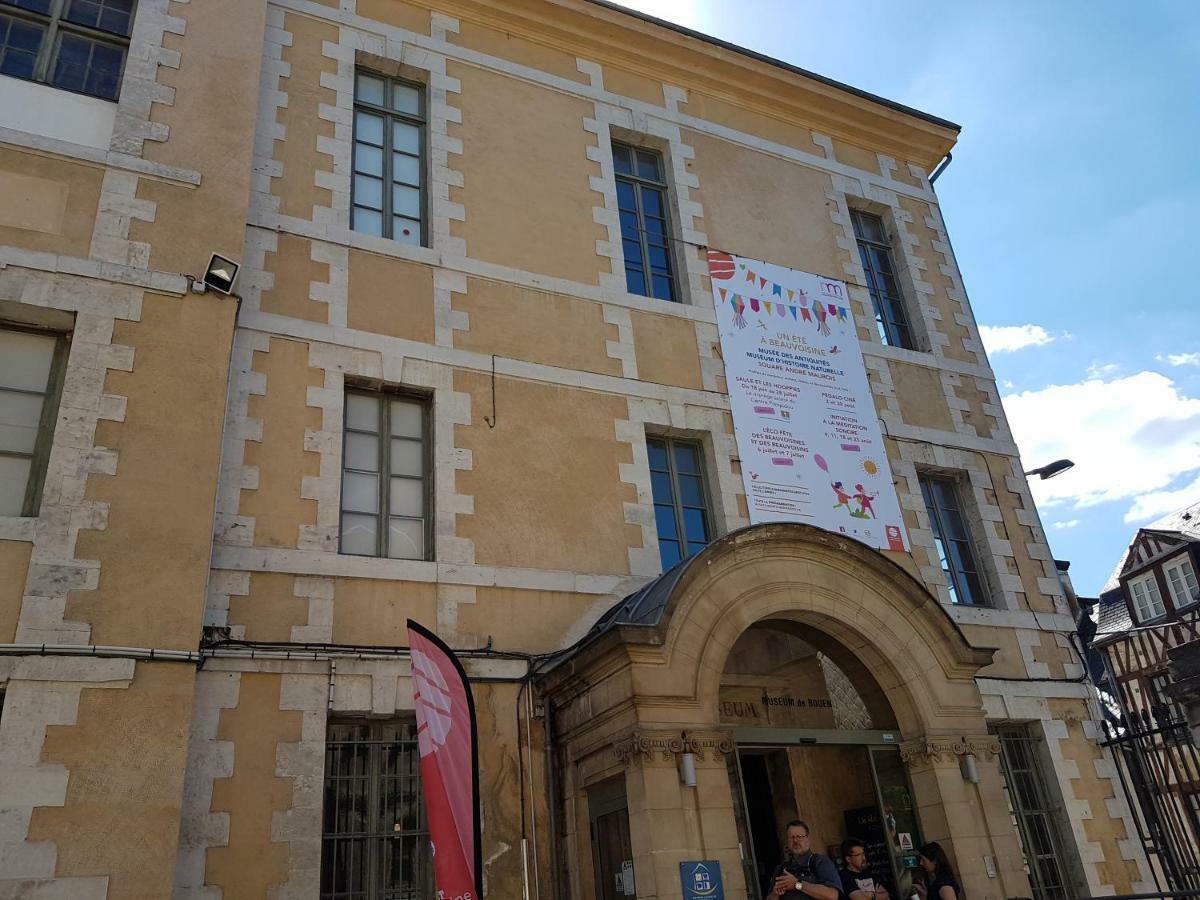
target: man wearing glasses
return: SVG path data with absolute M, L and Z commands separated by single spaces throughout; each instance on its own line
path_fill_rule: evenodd
M 787 824 L 785 835 L 785 858 L 772 874 L 772 889 L 765 900 L 839 900 L 841 882 L 836 867 L 828 857 L 812 851 L 809 825 L 801 820 L 793 820 Z
M 883 886 L 876 883 L 869 869 L 864 842 L 855 838 L 848 838 L 841 844 L 841 853 L 845 867 L 841 874 L 842 896 L 848 900 L 889 900 L 888 891 Z

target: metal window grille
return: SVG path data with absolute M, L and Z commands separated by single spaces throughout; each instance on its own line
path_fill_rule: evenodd
M 352 191 L 352 228 L 356 231 L 392 239 L 398 242 L 421 246 L 426 244 L 427 200 L 425 188 L 425 157 L 426 103 L 425 86 L 358 71 L 356 75 Z
M 352 390 L 346 392 L 345 403 L 340 545 L 342 554 L 428 560 L 431 553 L 431 461 L 428 404 L 419 398 L 393 393 Z
M 0 516 L 33 516 L 37 514 L 46 465 L 51 447 L 67 351 L 66 336 L 42 331 L 0 327 Z
M 1063 900 L 1075 895 L 1063 867 L 1065 843 L 1062 838 L 1056 818 L 1058 812 L 1048 793 L 1040 764 L 1039 751 L 1040 738 L 1027 726 L 1003 726 L 993 730 L 1000 739 L 1002 768 L 1006 793 L 1011 813 L 1015 819 L 1035 900 Z
M 945 575 L 952 603 L 967 605 L 986 605 L 986 596 L 979 573 L 980 569 L 969 531 L 963 517 L 956 484 L 951 479 L 922 475 L 919 479 L 941 567 Z
M 878 333 L 884 344 L 910 349 L 916 349 L 897 275 L 891 247 L 881 217 L 851 209 L 851 217 L 874 311 Z
M 328 730 L 325 760 L 320 900 L 427 900 L 434 895 L 431 851 L 422 789 L 415 720 L 369 721 L 331 721 Z
M 114 101 L 118 98 L 136 6 L 135 0 L 0 0 L 0 74 L 42 83 L 58 88 Z
M 678 295 L 670 251 L 671 232 L 663 160 L 659 153 L 613 141 L 612 148 L 627 289 L 630 293 L 676 302 Z
M 703 549 L 712 538 L 711 520 L 701 459 L 701 446 L 694 443 L 661 438 L 649 438 L 647 444 L 659 547 L 664 570 Z

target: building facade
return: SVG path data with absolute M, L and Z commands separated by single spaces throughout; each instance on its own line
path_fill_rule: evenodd
M 897 891 L 907 886 L 919 841 L 943 841 L 971 898 L 1057 898 L 1139 892 L 1150 877 L 1072 642 L 1074 624 L 998 396 L 929 176 L 954 145 L 958 126 L 722 43 L 585 0 L 356 0 L 0 2 L 0 896 L 93 898 L 424 897 L 431 894 L 403 623 L 421 620 L 463 654 L 478 705 L 485 893 L 490 897 L 681 898 L 681 862 L 717 863 L 729 897 L 758 897 L 788 817 L 808 818 L 818 849 L 858 830 Z M 708 247 L 845 281 L 912 552 L 880 551 L 807 525 L 750 524 L 707 270 Z M 211 253 L 242 263 L 234 296 L 196 290 Z

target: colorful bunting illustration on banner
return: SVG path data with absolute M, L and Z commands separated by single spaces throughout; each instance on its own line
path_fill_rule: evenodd
M 764 293 L 769 285 L 771 297 L 781 299 L 771 300 L 745 296 L 725 287 L 716 288 L 721 302 L 731 302 L 735 310 L 734 324 L 740 329 L 748 326 L 744 314 L 747 307 L 755 313 L 775 314 L 785 319 L 790 312 L 793 319 L 815 324 L 822 335 L 830 335 L 829 317 L 841 322 L 852 322 L 850 308 L 810 298 L 802 288 L 790 288 L 763 276 L 743 263 L 737 263 L 732 255 L 720 251 L 708 250 L 709 276 L 718 281 L 731 281 L 738 270 L 745 270 L 745 282 Z M 786 296 L 788 303 L 782 300 Z

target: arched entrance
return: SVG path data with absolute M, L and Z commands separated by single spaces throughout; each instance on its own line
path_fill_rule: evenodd
M 972 647 L 938 602 L 900 566 L 865 545 L 809 526 L 776 524 L 747 528 L 724 537 L 606 613 L 584 640 L 543 677 L 540 686 L 551 712 L 556 753 L 553 803 L 560 814 L 562 868 L 570 897 L 681 898 L 680 862 L 708 859 L 720 863 L 727 898 L 747 897 L 743 863 L 747 844 L 736 764 L 742 728 L 889 733 L 908 783 L 923 839 L 944 841 L 957 860 L 968 894 L 975 900 L 1029 895 L 1017 840 L 1007 813 L 992 739 L 988 735 L 974 674 L 991 661 L 993 650 Z M 768 677 L 747 661 L 773 652 L 780 664 L 776 679 L 809 675 L 809 694 L 802 685 L 789 696 L 825 718 L 741 725 L 734 721 L 740 680 Z M 618 789 L 625 804 L 628 839 L 604 858 L 593 851 L 595 823 L 588 815 L 589 798 L 602 784 L 608 810 Z M 959 761 L 968 755 L 976 757 L 979 782 L 964 780 Z M 831 702 L 834 691 L 850 685 L 856 698 Z M 829 706 L 816 702 L 817 671 Z M 838 715 L 844 724 L 872 724 L 870 729 L 838 729 Z M 597 866 L 633 863 L 621 871 L 597 871 Z M 789 670 L 787 655 L 804 648 Z

